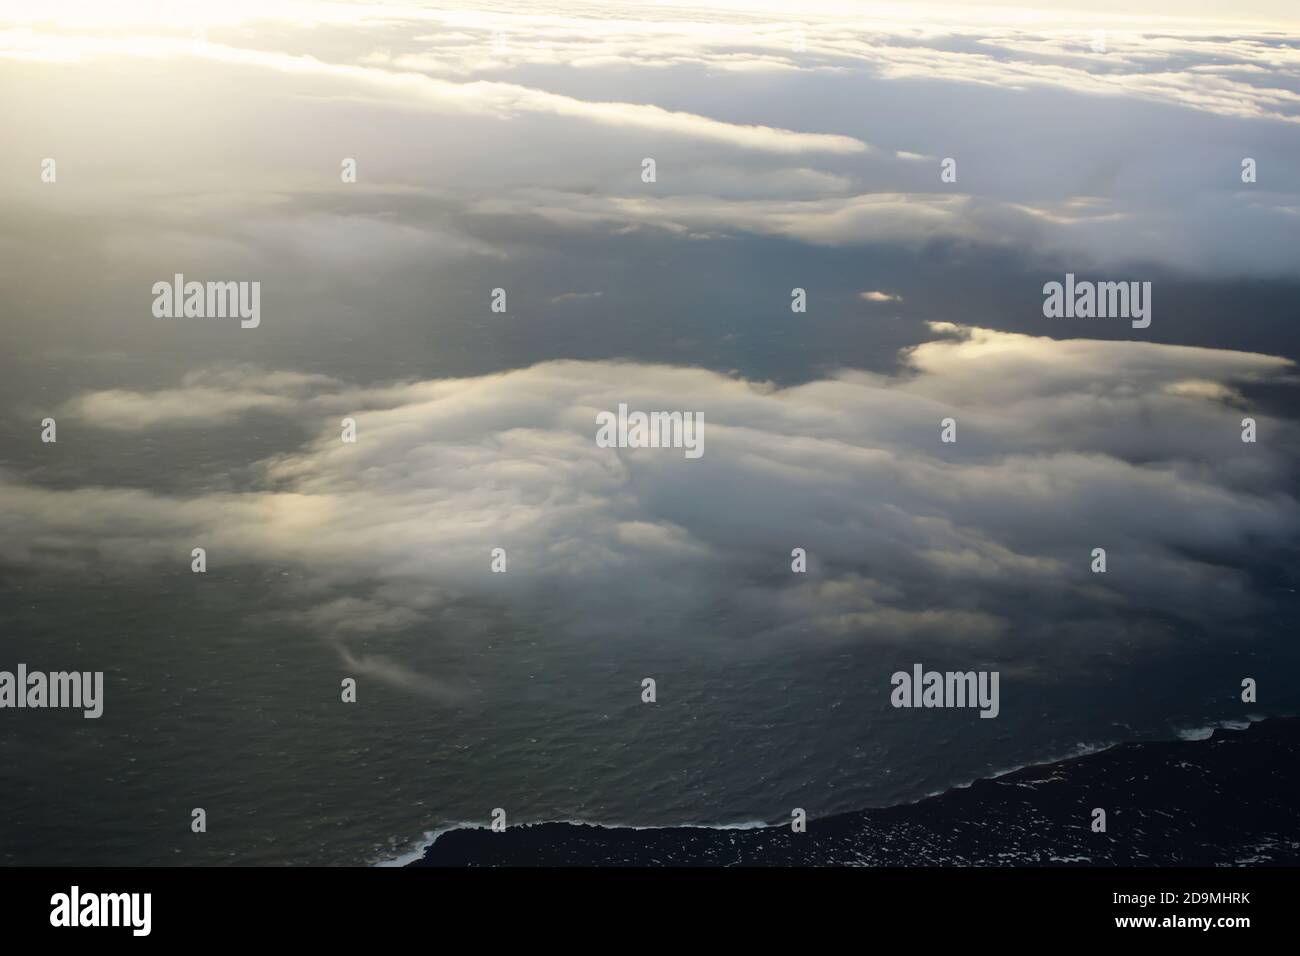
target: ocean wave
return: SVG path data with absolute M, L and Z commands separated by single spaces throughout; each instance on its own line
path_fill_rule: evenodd
M 1242 718 L 1225 719 L 1203 725 L 1176 729 L 1177 737 L 1183 740 L 1194 741 L 1209 739 L 1218 729 L 1241 730 L 1249 729 L 1252 724 L 1267 719 L 1267 715 L 1255 714 L 1249 714 Z
M 722 824 L 691 823 L 652 825 L 645 825 L 599 822 L 571 818 L 555 820 L 536 820 L 521 824 L 512 824 L 513 827 L 552 824 L 561 824 L 575 826 L 585 826 L 609 830 L 663 830 L 683 828 L 717 830 L 744 830 L 759 829 L 775 825 L 767 821 L 755 820 Z M 422 858 L 438 839 L 448 833 L 463 830 L 488 830 L 488 826 L 478 822 L 459 822 L 428 831 L 407 851 L 395 858 L 383 860 L 372 865 L 379 868 L 403 867 Z

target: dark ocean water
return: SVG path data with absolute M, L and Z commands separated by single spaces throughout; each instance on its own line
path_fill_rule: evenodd
M 973 710 L 895 710 L 888 705 L 889 673 L 904 662 L 869 645 L 846 645 L 817 651 L 695 646 L 680 639 L 651 647 L 614 637 L 596 647 L 520 626 L 477 638 L 417 629 L 368 642 L 368 648 L 412 660 L 461 688 L 454 705 L 367 685 L 356 707 L 338 703 L 339 659 L 314 633 L 287 623 L 279 612 L 289 571 L 247 568 L 196 598 L 188 572 L 160 576 L 143 590 L 137 580 L 8 577 L 1 623 L 12 661 L 106 670 L 105 717 L 91 722 L 65 712 L 23 712 L 0 728 L 0 785 L 7 796 L 0 820 L 0 864 L 353 864 L 392 861 L 424 844 L 425 834 L 461 824 L 485 824 L 498 806 L 513 824 L 568 820 L 632 826 L 727 825 L 786 820 L 795 806 L 814 818 L 902 804 L 1012 768 L 1085 752 L 1120 741 L 1169 739 L 1219 721 L 1278 712 L 1288 698 L 1292 648 L 1249 645 L 1186 650 L 1157 664 L 1120 661 L 1110 670 L 1051 679 L 1003 674 L 999 719 L 982 721 Z M 1223 674 L 1259 673 L 1269 707 L 1241 705 Z M 658 675 L 659 703 L 639 703 L 639 680 L 645 672 Z M 207 809 L 208 833 L 189 833 L 190 810 Z

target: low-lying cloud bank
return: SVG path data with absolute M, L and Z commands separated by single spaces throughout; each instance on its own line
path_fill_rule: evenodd
M 678 640 L 695 645 L 744 640 L 936 642 L 987 655 L 1032 653 L 1035 644 L 1106 640 L 1104 623 L 1123 618 L 1125 639 L 1169 637 L 1169 623 L 1225 628 L 1269 607 L 1251 571 L 1296 544 L 1300 512 L 1294 493 L 1296 423 L 1251 411 L 1239 388 L 1295 381 L 1291 362 L 1266 355 L 1133 342 L 1049 339 L 936 323 L 936 338 L 909 351 L 906 372 L 892 378 L 853 371 L 786 389 L 697 369 L 609 362 L 550 362 L 502 374 L 356 388 L 324 376 L 237 368 L 199 371 L 170 391 L 87 393 L 60 411 L 90 426 L 164 440 L 169 425 L 230 424 L 252 410 L 315 423 L 316 439 L 259 464 L 256 491 L 175 497 L 122 487 L 51 490 L 6 476 L 0 483 L 0 561 L 24 567 L 97 559 L 128 571 L 187 566 L 191 547 L 207 548 L 209 576 L 238 563 L 294 568 L 296 618 L 336 643 L 345 659 L 407 688 L 451 699 L 437 679 L 347 648 L 355 636 L 424 627 L 454 606 L 493 607 L 526 619 L 540 606 L 557 640 Z M 621 403 L 633 409 L 694 411 L 705 416 L 705 455 L 690 461 L 677 449 L 607 449 L 595 445 L 596 415 Z M 1241 418 L 1256 418 L 1259 442 L 1241 442 Z M 1093 548 L 1107 549 L 1108 573 L 1090 572 Z M 491 573 L 493 548 L 506 549 L 508 572 Z M 790 570 L 794 548 L 808 551 L 807 574 Z M 957 443 L 939 440 L 944 418 L 956 419 Z M 341 418 L 356 420 L 357 442 L 341 441 Z

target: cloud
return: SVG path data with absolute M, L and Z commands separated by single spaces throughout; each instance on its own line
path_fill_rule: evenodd
M 693 241 L 759 234 L 815 245 L 974 243 L 1063 259 L 1061 270 L 1152 263 L 1195 275 L 1290 277 L 1300 266 L 1294 155 L 1300 138 L 1300 58 L 1291 32 L 1259 26 L 1228 31 L 1218 22 L 1187 17 L 1157 22 L 1060 14 L 919 16 L 914 6 L 870 16 L 825 9 L 802 12 L 797 24 L 768 11 L 591 10 L 562 2 L 517 15 L 491 10 L 304 3 L 224 12 L 202 43 L 174 23 L 125 22 L 119 30 L 18 11 L 22 26 L 0 32 L 0 81 L 31 99 L 9 130 L 16 141 L 49 142 L 42 116 L 61 116 L 61 151 L 76 160 L 77 176 L 63 176 L 57 191 L 111 221 L 113 257 L 138 261 L 156 243 L 170 256 L 218 256 L 240 245 L 254 262 L 368 260 L 507 258 L 510 228 L 485 243 L 477 216 L 508 216 L 537 225 L 661 230 Z M 43 184 L 0 155 L 0 170 L 31 207 L 4 216 L 59 214 Z M 341 156 L 359 158 L 360 180 L 340 192 L 336 166 Z M 192 105 L 180 114 L 140 89 L 166 89 Z M 940 183 L 938 157 L 959 159 L 959 182 Z M 1242 184 L 1239 163 L 1247 155 L 1259 161 L 1259 182 Z M 658 183 L 639 183 L 640 161 L 650 155 L 658 162 Z M 248 143 L 237 164 L 224 160 L 232 142 Z M 997 127 L 965 121 L 972 115 L 1007 117 Z M 1104 54 L 1091 47 L 1097 25 L 1107 29 Z M 416 217 L 408 203 L 438 194 Z M 507 53 L 495 51 L 497 30 L 507 35 Z M 169 137 L 158 136 L 158 117 L 166 115 Z
M 71 399 L 58 413 L 75 416 L 92 425 L 126 431 L 137 431 L 161 425 L 209 425 L 229 423 L 250 412 L 291 413 L 301 408 L 301 403 L 312 391 L 339 385 L 336 381 L 324 375 L 289 372 L 267 372 L 245 366 L 199 370 L 186 375 L 179 388 L 160 390 L 146 394 L 127 390 L 105 390 Z
M 1126 635 L 1162 639 L 1170 619 L 1194 627 L 1268 611 L 1269 598 L 1253 584 L 1252 568 L 1296 544 L 1300 509 L 1292 493 L 1297 424 L 1253 411 L 1264 439 L 1251 446 L 1239 441 L 1242 388 L 1295 382 L 1291 363 L 1265 355 L 1124 341 L 1054 340 L 939 323 L 933 339 L 907 351 L 905 369 L 894 377 L 849 371 L 789 389 L 692 368 L 609 362 L 554 361 L 500 374 L 352 389 L 324 377 L 231 368 L 196 374 L 171 391 L 89 393 L 72 406 L 89 423 L 118 430 L 195 423 L 197 406 L 217 425 L 253 409 L 315 423 L 313 441 L 262 462 L 248 492 L 165 496 L 131 488 L 44 488 L 7 475 L 0 484 L 0 561 L 21 567 L 98 560 L 126 573 L 188 560 L 190 547 L 207 547 L 210 574 L 243 563 L 299 568 L 285 597 L 302 608 L 298 622 L 317 631 L 350 662 L 398 685 L 447 701 L 455 688 L 394 657 L 351 649 L 359 636 L 409 630 L 426 621 L 442 632 L 463 632 L 484 609 L 550 620 L 554 640 L 606 641 L 611 621 L 628 639 L 750 644 L 845 640 L 970 647 L 1011 659 L 1030 659 L 1051 645 L 1051 622 L 1065 618 L 1103 641 L 1108 619 L 1123 615 Z M 708 452 L 698 461 L 653 449 L 606 449 L 594 445 L 596 413 L 624 402 L 634 409 L 681 409 L 704 414 Z M 337 417 L 348 412 L 359 422 L 356 444 L 340 442 Z M 1093 547 L 1107 548 L 1111 570 L 1099 576 L 1087 570 Z M 808 574 L 790 572 L 791 550 L 808 551 Z M 490 551 L 507 549 L 508 573 L 490 572 Z M 958 443 L 940 442 L 940 421 L 956 418 Z
M 903 298 L 899 295 L 889 293 L 878 290 L 860 292 L 860 296 L 863 300 L 875 303 L 897 302 L 901 302 Z
M 982 204 L 966 196 L 884 193 L 802 200 L 730 200 L 706 196 L 596 196 L 521 191 L 509 196 L 480 198 L 471 207 L 478 215 L 504 217 L 538 217 L 562 226 L 585 227 L 600 224 L 639 224 L 679 234 L 705 235 L 729 230 L 780 236 L 825 245 L 882 242 L 913 244 L 940 237 L 987 238 L 997 235 L 985 225 L 1001 215 L 995 204 Z M 1007 217 L 1028 224 L 1030 217 L 1012 210 Z
M 1170 9 L 1162 15 L 1138 16 L 1131 12 L 1027 11 L 993 5 L 963 8 L 910 4 L 874 7 L 867 12 L 841 6 L 801 7 L 797 22 L 777 8 L 728 9 L 704 4 L 682 12 L 659 6 L 651 17 L 633 5 L 596 13 L 572 3 L 551 3 L 524 13 L 473 8 L 296 3 L 237 6 L 205 16 L 120 13 L 117 17 L 77 8 L 58 15 L 20 7 L 3 11 L 5 21 L 25 25 L 10 38 L 11 56 L 69 61 L 109 22 L 141 39 L 186 43 L 199 55 L 215 55 L 191 36 L 203 29 L 214 42 L 236 43 L 260 26 L 284 37 L 285 45 L 337 49 L 337 38 L 362 32 L 382 42 L 347 63 L 393 73 L 465 77 L 545 66 L 584 71 L 703 69 L 743 74 L 865 70 L 893 80 L 917 77 L 1005 87 L 1047 86 L 1100 96 L 1134 96 L 1232 116 L 1300 120 L 1300 95 L 1292 86 L 1300 60 L 1277 17 L 1207 17 Z M 1258 81 L 1271 74 L 1284 76 L 1291 86 Z M 1105 30 L 1104 50 L 1094 44 L 1099 30 Z
M 1147 17 L 1041 12 L 1033 18 L 1013 9 L 929 9 L 909 4 L 865 13 L 837 8 L 801 9 L 797 23 L 773 10 L 694 9 L 677 13 L 659 7 L 651 19 L 633 6 L 598 14 L 561 2 L 526 13 L 493 10 L 300 3 L 223 11 L 208 18 L 141 16 L 120 18 L 132 40 L 96 38 L 98 19 L 93 13 L 55 18 L 19 9 L 7 11 L 7 21 L 30 25 L 7 35 L 8 56 L 68 62 L 91 50 L 156 56 L 163 46 L 180 47 L 166 54 L 229 58 L 274 65 L 271 53 L 233 48 L 258 26 L 274 26 L 288 47 L 318 47 L 337 59 L 337 37 L 364 33 L 383 42 L 346 62 L 323 63 L 301 55 L 275 65 L 287 71 L 370 69 L 396 78 L 422 76 L 432 81 L 425 91 L 439 97 L 530 99 L 522 108 L 599 113 L 599 104 L 549 102 L 542 90 L 523 94 L 505 84 L 465 84 L 460 92 L 436 85 L 447 78 L 492 75 L 544 66 L 586 71 L 705 69 L 740 74 L 788 74 L 792 72 L 867 72 L 891 80 L 918 78 L 1012 88 L 1049 87 L 1096 96 L 1132 96 L 1230 116 L 1300 121 L 1300 94 L 1294 87 L 1300 60 L 1280 24 L 1226 22 L 1222 17 Z M 634 120 L 629 104 L 619 104 L 620 121 L 662 124 L 651 111 Z M 194 42 L 192 31 L 208 29 L 209 43 Z M 1105 30 L 1104 51 L 1093 48 L 1098 30 Z
M 735 124 L 680 110 L 668 110 L 653 104 L 580 99 L 518 84 L 485 80 L 457 83 L 419 73 L 328 62 L 309 55 L 298 55 L 164 37 L 137 38 L 40 36 L 29 31 L 0 31 L 0 58 L 73 64 L 85 59 L 120 57 L 153 60 L 206 60 L 233 67 L 272 70 L 292 78 L 314 79 L 335 85 L 332 90 L 318 90 L 315 95 L 345 97 L 370 96 L 376 105 L 424 107 L 445 113 L 485 115 L 507 120 L 522 112 L 576 119 L 602 125 L 716 142 L 737 148 L 789 154 L 812 152 L 851 154 L 868 151 L 868 144 L 847 135 L 795 131 L 754 124 Z
M 595 195 L 521 189 L 507 195 L 470 200 L 469 212 L 479 217 L 525 221 L 531 218 L 574 231 L 630 227 L 656 229 L 677 237 L 720 238 L 738 234 L 777 236 L 816 246 L 886 245 L 917 250 L 934 241 L 952 241 L 1021 250 L 1038 260 L 1054 259 L 1053 269 L 1077 271 L 1088 267 L 1149 269 L 1152 262 L 1175 269 L 1234 275 L 1290 275 L 1300 268 L 1300 245 L 1294 241 L 1295 219 L 1265 200 L 1254 202 L 1233 194 L 1197 194 L 1176 207 L 1134 205 L 1109 199 L 1083 196 L 1057 201 L 1024 202 L 961 194 L 879 192 L 803 199 L 729 199 L 716 196 Z M 1221 239 L 1228 233 L 1241 237 L 1225 251 Z

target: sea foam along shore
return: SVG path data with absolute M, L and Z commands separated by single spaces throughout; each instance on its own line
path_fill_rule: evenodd
M 536 826 L 548 823 L 570 826 L 584 826 L 615 830 L 670 830 L 679 828 L 717 830 L 736 830 L 759 829 L 771 826 L 771 822 L 759 820 L 724 824 L 713 824 L 693 823 L 662 825 L 637 825 L 617 823 L 601 823 L 572 819 L 552 821 L 537 821 L 519 825 L 526 826 Z M 448 833 L 465 830 L 488 830 L 488 827 L 479 822 L 460 822 L 424 832 L 422 839 L 396 858 L 382 860 L 371 865 L 384 868 L 407 866 L 422 859 L 439 838 Z

